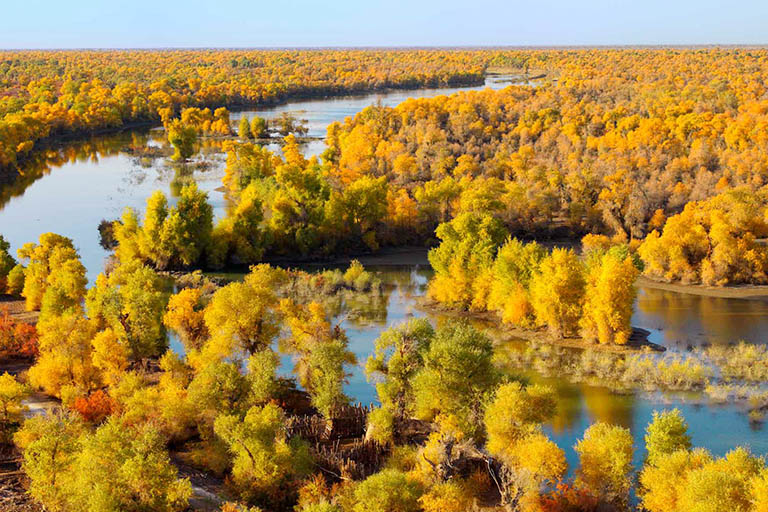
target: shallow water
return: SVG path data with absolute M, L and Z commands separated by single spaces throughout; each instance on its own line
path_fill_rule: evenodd
M 652 420 L 653 412 L 679 407 L 687 420 L 694 445 L 706 447 L 715 454 L 722 455 L 737 446 L 748 446 L 758 455 L 768 454 L 768 438 L 762 424 L 750 422 L 744 405 L 713 405 L 700 393 L 677 393 L 643 392 L 617 393 L 605 387 L 570 382 L 565 379 L 544 378 L 533 373 L 524 375 L 532 381 L 549 384 L 556 389 L 558 398 L 558 413 L 552 422 L 546 426 L 546 431 L 565 451 L 572 468 L 579 462 L 573 447 L 589 425 L 597 421 L 604 421 L 630 428 L 635 441 L 635 463 L 638 468 L 645 456 L 643 437 L 647 424 Z M 429 317 L 435 324 L 443 320 L 440 316 L 422 311 L 417 307 L 416 299 L 423 294 L 431 270 L 423 266 L 377 266 L 368 268 L 376 271 L 389 290 L 385 311 L 349 308 L 341 314 L 348 317 L 342 323 L 350 339 L 350 348 L 357 356 L 358 366 L 354 368 L 345 391 L 353 399 L 364 404 L 377 402 L 374 384 L 366 382 L 363 369 L 366 360 L 372 352 L 374 340 L 387 328 L 414 317 Z M 283 369 L 290 372 L 290 362 L 286 360 Z M 691 307 L 686 315 L 692 315 L 697 307 Z

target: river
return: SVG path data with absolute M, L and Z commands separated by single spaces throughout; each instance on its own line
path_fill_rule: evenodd
M 158 188 L 173 198 L 184 180 L 195 179 L 208 194 L 218 216 L 224 214 L 225 198 L 219 190 L 224 167 L 224 156 L 212 150 L 197 158 L 206 164 L 193 169 L 171 165 L 165 158 L 141 158 L 124 149 L 128 147 L 160 146 L 166 143 L 160 129 L 143 129 L 94 138 L 65 147 L 16 181 L 0 187 L 0 231 L 11 244 L 14 253 L 24 242 L 33 241 L 41 233 L 51 231 L 73 238 L 92 282 L 102 268 L 108 252 L 100 247 L 97 226 L 102 219 L 115 220 L 127 206 L 143 209 L 147 197 Z M 547 430 L 566 451 L 570 463 L 575 463 L 574 445 L 589 424 L 600 419 L 631 428 L 636 441 L 636 463 L 642 461 L 642 434 L 654 411 L 675 406 L 681 409 L 689 422 L 694 445 L 705 446 L 719 456 L 737 445 L 748 444 L 757 454 L 768 454 L 768 440 L 761 423 L 750 423 L 742 405 L 710 406 L 704 397 L 694 394 L 669 394 L 634 392 L 621 395 L 601 387 L 571 384 L 565 379 L 546 379 L 559 390 L 559 413 Z M 758 300 L 707 297 L 640 287 L 632 325 L 651 330 L 651 340 L 676 350 L 709 343 L 728 343 L 742 339 L 763 344 L 768 327 L 768 303 Z M 429 274 L 428 266 L 423 265 L 389 265 L 374 267 L 387 285 L 388 296 L 380 303 L 349 306 L 343 323 L 361 366 L 372 351 L 374 339 L 386 328 L 415 315 L 425 315 L 417 309 L 415 299 L 422 294 Z M 322 152 L 326 125 L 353 115 L 371 104 L 395 105 L 411 97 L 427 97 L 480 87 L 453 89 L 401 91 L 295 102 L 253 112 L 232 113 L 233 123 L 242 116 L 260 115 L 269 119 L 287 111 L 308 122 L 309 137 L 317 138 L 304 146 L 305 154 Z M 358 365 L 354 370 L 345 391 L 356 401 L 375 402 L 375 391 Z M 508 85 L 503 77 L 488 78 L 485 87 L 500 88 Z

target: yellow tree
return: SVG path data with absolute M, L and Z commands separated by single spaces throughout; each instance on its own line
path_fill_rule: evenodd
M 41 309 L 45 303 L 47 312 L 54 314 L 60 314 L 66 311 L 79 311 L 80 303 L 84 296 L 86 283 L 85 272 L 71 239 L 52 233 L 45 233 L 40 236 L 38 243 L 26 243 L 18 252 L 19 258 L 28 262 L 24 273 L 25 279 L 22 294 L 26 300 L 26 306 L 29 311 Z
M 269 348 L 280 331 L 280 319 L 275 288 L 280 281 L 282 274 L 278 269 L 274 269 L 267 265 L 254 266 L 242 282 L 232 283 L 218 290 L 213 296 L 204 313 L 205 324 L 211 337 L 201 350 L 206 361 L 229 357 L 248 356 Z
M 549 420 L 556 412 L 556 402 L 554 393 L 551 388 L 535 385 L 524 387 L 517 381 L 499 387 L 494 398 L 485 410 L 485 425 L 487 433 L 487 441 L 486 445 L 488 452 L 500 461 L 501 465 L 498 471 L 502 484 L 502 499 L 509 506 L 515 507 L 523 501 L 534 499 L 539 493 L 543 484 L 557 482 L 563 475 L 567 468 L 564 452 L 541 432 L 540 427 L 543 422 Z
M 636 292 L 635 282 L 640 271 L 624 247 L 618 246 L 601 255 L 596 255 L 588 265 L 584 298 L 583 315 L 580 322 L 582 336 L 588 340 L 596 340 L 603 344 L 615 343 L 624 344 L 628 341 L 632 331 L 630 324 Z
M 583 264 L 576 253 L 570 249 L 555 248 L 552 253 L 541 261 L 538 272 L 533 275 L 530 286 L 531 301 L 538 323 L 547 326 L 552 334 L 556 336 L 572 335 L 576 332 L 581 315 L 585 284 Z
M 71 314 L 60 317 L 54 317 L 38 324 L 40 354 L 35 364 L 29 371 L 29 380 L 33 386 L 41 388 L 47 393 L 61 398 L 64 391 L 83 395 L 100 386 L 101 382 L 98 369 L 92 363 L 92 340 L 96 332 L 96 323 L 79 315 Z
M 576 477 L 576 485 L 593 495 L 612 503 L 620 504 L 626 504 L 629 497 L 629 492 L 631 485 L 630 475 L 632 468 L 633 441 L 629 430 L 622 427 L 605 423 L 595 423 L 585 431 L 583 439 L 576 444 L 575 449 L 580 459 L 580 465 Z
M 204 320 L 204 313 L 206 302 L 203 297 L 203 291 L 199 288 L 185 288 L 170 297 L 163 321 L 166 327 L 176 332 L 179 336 L 187 351 L 200 349 L 209 336 L 208 330 Z

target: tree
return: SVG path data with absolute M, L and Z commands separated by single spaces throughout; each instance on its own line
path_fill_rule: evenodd
M 91 342 L 93 350 L 92 355 L 92 365 L 100 371 L 104 383 L 111 386 L 117 384 L 122 378 L 129 365 L 130 349 L 126 344 L 120 342 L 120 338 L 111 328 L 107 328 L 94 336 Z
M 166 127 L 168 135 L 168 140 L 174 148 L 173 160 L 183 162 L 187 160 L 193 155 L 195 151 L 194 147 L 197 140 L 197 130 L 195 127 L 185 124 L 179 119 L 172 119 Z
M 187 352 L 200 349 L 208 338 L 209 333 L 204 320 L 205 302 L 202 290 L 198 288 L 185 288 L 170 297 L 168 303 L 167 310 L 163 318 L 164 325 L 178 334 Z
M 257 115 L 255 115 L 251 120 L 250 128 L 250 132 L 252 137 L 258 139 L 265 138 L 269 136 L 267 129 L 267 121 L 263 118 Z
M 198 370 L 188 389 L 189 399 L 204 416 L 220 414 L 244 414 L 252 404 L 251 387 L 248 379 L 242 372 L 239 365 L 230 362 L 214 361 Z
M 524 387 L 519 382 L 512 382 L 499 387 L 494 398 L 485 410 L 485 426 L 487 433 L 487 441 L 486 446 L 489 453 L 500 461 L 501 465 L 498 471 L 502 487 L 502 499 L 505 504 L 513 506 L 523 500 L 531 500 L 538 495 L 542 485 L 546 482 L 555 482 L 563 476 L 567 468 L 564 452 L 540 432 L 540 425 L 551 418 L 556 410 L 556 399 L 552 389 L 536 385 Z
M 244 354 L 251 355 L 268 348 L 280 331 L 279 314 L 277 307 L 277 300 L 274 288 L 280 279 L 280 271 L 265 265 L 252 266 L 251 272 L 240 282 L 232 283 L 218 290 L 213 296 L 205 311 L 204 318 L 211 338 L 202 349 L 206 357 L 219 358 L 235 356 Z
M 210 247 L 213 228 L 213 211 L 208 201 L 207 193 L 198 189 L 197 185 L 194 181 L 182 187 L 179 199 L 174 207 L 169 208 L 167 199 L 161 191 L 157 191 L 148 199 L 144 225 L 140 224 L 137 214 L 128 208 L 123 214 L 121 221 L 114 225 L 114 236 L 118 243 L 116 253 L 120 263 L 129 263 L 134 260 L 144 263 L 150 263 L 158 269 L 175 268 L 187 268 L 201 263 L 206 252 Z
M 379 247 L 376 238 L 376 228 L 380 221 L 385 218 L 387 211 L 387 182 L 385 177 L 375 178 L 365 176 L 351 183 L 340 192 L 334 192 L 326 204 L 325 220 L 330 234 L 337 240 L 347 237 L 357 241 L 362 241 L 370 250 L 375 250 Z
M 161 354 L 167 346 L 166 334 L 162 319 L 168 300 L 166 286 L 158 274 L 150 268 L 134 261 L 119 266 L 112 271 L 108 277 L 102 273 L 98 276 L 95 285 L 88 292 L 86 299 L 86 307 L 89 317 L 96 322 L 100 330 L 110 328 L 121 344 L 127 348 L 131 359 L 136 360 Z
M 369 418 L 369 430 L 380 441 L 390 441 L 393 435 L 392 426 L 394 419 L 407 419 L 414 415 L 414 393 L 411 381 L 423 366 L 423 359 L 435 334 L 433 328 L 427 319 L 421 318 L 412 320 L 384 331 L 375 342 L 374 352 L 368 359 L 365 370 L 369 380 L 378 374 L 384 378 L 375 385 L 382 408 L 374 410 Z
M 11 317 L 9 311 L 6 309 L 0 313 L 0 359 L 12 359 L 16 358 L 29 359 L 35 358 L 38 354 L 38 339 L 36 327 L 26 323 L 14 321 Z
M 531 285 L 531 302 L 538 322 L 547 326 L 552 334 L 560 337 L 575 333 L 582 313 L 582 305 L 585 285 L 583 265 L 574 251 L 569 249 L 555 248 L 550 255 L 542 260 L 538 271 L 532 278 Z
M 530 297 L 530 283 L 533 275 L 537 273 L 542 260 L 547 256 L 546 250 L 535 242 L 529 243 L 523 243 L 512 237 L 506 241 L 498 251 L 490 275 L 492 280 L 487 302 L 488 309 L 494 310 L 500 315 L 503 322 L 528 327 L 535 323 L 533 308 Z
M 296 439 L 288 441 L 285 432 L 286 419 L 282 410 L 275 405 L 269 404 L 262 407 L 251 407 L 242 419 L 239 415 L 221 415 L 216 418 L 214 428 L 216 433 L 228 446 L 234 458 L 232 472 L 233 481 L 242 499 L 276 506 L 290 501 L 296 479 L 303 477 L 309 472 L 310 457 L 307 446 Z
M 491 363 L 493 348 L 489 339 L 481 332 L 467 324 L 449 324 L 438 329 L 423 357 L 423 366 L 414 377 L 412 381 L 415 398 L 415 416 L 421 419 L 431 421 L 442 415 L 453 419 L 460 431 L 470 437 L 481 434 L 483 409 L 488 396 L 498 383 L 500 375 Z
M 0 441 L 4 442 L 8 442 L 14 429 L 14 425 L 18 423 L 25 408 L 22 403 L 24 399 L 28 396 L 29 390 L 25 385 L 17 381 L 15 377 L 5 371 L 0 377 Z
M 235 264 L 254 264 L 260 261 L 268 245 L 268 237 L 263 228 L 262 223 L 264 216 L 263 204 L 260 196 L 261 192 L 256 183 L 250 183 L 242 192 L 226 217 L 222 218 L 213 233 L 214 238 L 219 238 L 218 242 L 222 244 L 221 250 L 226 252 L 221 255 L 217 255 L 220 261 L 214 262 L 219 266 L 225 265 L 230 257 Z
M 86 394 L 100 386 L 101 381 L 98 369 L 92 363 L 92 340 L 97 331 L 96 323 L 79 315 L 70 314 L 60 317 L 54 317 L 38 324 L 40 354 L 35 364 L 29 371 L 29 380 L 32 385 L 42 389 L 47 393 L 61 398 L 64 391 L 72 390 L 81 395 Z
M 79 438 L 83 431 L 82 424 L 73 416 L 62 413 L 35 416 L 25 421 L 21 429 L 14 435 L 14 440 L 21 450 L 23 455 L 22 467 L 30 482 L 28 493 L 52 512 L 62 512 L 73 510 L 70 506 L 75 475 L 75 464 L 77 456 L 81 449 Z
M 354 512 L 420 512 L 419 499 L 423 492 L 418 483 L 409 478 L 406 474 L 394 469 L 384 469 L 361 482 L 354 490 Z
M 9 252 L 10 245 L 0 233 L 0 292 L 2 292 L 8 288 L 8 277 L 10 272 L 17 264 L 15 260 Z
M 85 436 L 75 466 L 77 494 L 74 503 L 85 504 L 88 510 L 100 511 L 117 510 L 133 511 L 154 510 L 168 512 L 186 510 L 192 491 L 189 481 L 178 479 L 176 468 L 171 462 L 159 432 L 151 424 L 133 428 L 122 425 L 118 419 L 111 419 L 92 434 Z
M 583 337 L 589 340 L 596 340 L 603 344 L 615 343 L 621 345 L 626 344 L 633 330 L 630 324 L 636 293 L 635 282 L 639 274 L 639 270 L 632 258 L 628 255 L 626 247 L 616 246 L 601 256 L 596 254 L 588 266 L 584 296 L 583 315 L 579 323 Z
M 182 188 L 181 194 L 175 208 L 169 212 L 168 222 L 170 223 L 170 231 L 173 235 L 178 264 L 185 267 L 189 267 L 200 261 L 202 256 L 209 245 L 213 228 L 213 210 L 208 201 L 207 193 L 198 189 L 197 183 L 193 181 Z
M 12 296 L 20 296 L 23 290 L 25 279 L 25 269 L 23 265 L 17 263 L 9 272 L 6 279 L 7 287 L 5 292 Z
M 249 121 L 247 117 L 243 116 L 239 122 L 238 133 L 239 138 L 246 140 L 254 137 L 251 132 L 250 125 Z
M 689 450 L 691 447 L 691 439 L 687 432 L 688 427 L 681 413 L 677 408 L 659 413 L 654 410 L 653 419 L 646 429 L 645 442 L 648 453 L 648 463 L 652 465 L 656 461 L 679 450 Z
M 580 459 L 580 466 L 577 471 L 576 482 L 577 486 L 609 502 L 621 504 L 627 502 L 631 483 L 629 476 L 632 469 L 632 438 L 630 433 L 627 429 L 617 426 L 604 423 L 595 423 L 585 431 L 583 439 L 576 444 L 575 449 Z
M 18 252 L 20 259 L 28 260 L 28 264 L 24 272 L 25 278 L 22 294 L 26 300 L 26 306 L 29 311 L 40 310 L 45 306 L 45 315 L 58 315 L 63 313 L 80 311 L 80 303 L 84 297 L 86 284 L 85 269 L 80 262 L 79 255 L 75 249 L 71 239 L 52 233 L 45 233 L 40 236 L 38 244 L 26 243 Z
M 479 297 L 476 293 L 476 283 L 480 275 L 486 270 L 490 269 L 499 246 L 507 235 L 506 231 L 500 221 L 488 214 L 462 213 L 450 222 L 439 225 L 435 233 L 441 241 L 441 245 L 429 251 L 429 260 L 435 272 L 435 276 L 430 283 L 428 291 L 429 296 L 442 303 L 465 309 L 471 307 L 481 310 L 485 308 L 485 297 Z
M 349 374 L 344 367 L 356 363 L 355 355 L 347 349 L 348 339 L 340 326 L 332 326 L 322 305 L 314 301 L 307 306 L 299 305 L 288 299 L 283 299 L 280 306 L 291 333 L 290 337 L 283 339 L 281 345 L 288 352 L 300 356 L 294 371 L 298 374 L 300 384 L 309 392 L 312 403 L 326 418 L 332 418 L 335 411 L 340 407 L 349 403 L 349 399 L 343 392 L 343 385 Z
M 720 459 L 714 459 L 706 450 L 700 449 L 689 450 L 681 449 L 664 455 L 660 454 L 645 466 L 640 476 L 642 506 L 651 512 L 680 512 L 693 510 L 705 512 L 713 512 L 723 510 L 759 510 L 765 505 L 762 481 L 766 466 L 762 459 L 752 456 L 745 448 L 736 448 Z

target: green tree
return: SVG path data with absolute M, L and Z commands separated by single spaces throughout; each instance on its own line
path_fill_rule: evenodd
M 228 446 L 233 456 L 232 479 L 243 499 L 271 505 L 276 508 L 281 502 L 290 502 L 291 498 L 290 488 L 293 481 L 307 475 L 310 469 L 311 460 L 307 446 L 297 439 L 287 440 L 285 430 L 286 419 L 282 410 L 275 405 L 269 404 L 262 407 L 253 407 L 246 413 L 244 418 L 238 415 L 221 415 L 216 418 L 214 426 L 215 432 Z
M 493 348 L 490 340 L 482 332 L 467 324 L 451 323 L 438 329 L 423 357 L 423 366 L 414 377 L 412 382 L 415 398 L 415 413 L 418 418 L 431 421 L 440 416 L 452 418 L 462 432 L 469 436 L 481 436 L 484 406 L 490 394 L 496 387 L 500 379 L 500 374 L 492 363 Z
M 434 329 L 426 318 L 418 318 L 391 328 L 383 332 L 375 342 L 374 352 L 369 358 L 366 365 L 366 374 L 369 379 L 379 375 L 384 378 L 375 384 L 381 407 L 375 410 L 369 418 L 369 427 L 379 441 L 391 440 L 393 435 L 392 426 L 393 419 L 404 419 L 412 417 L 414 412 L 414 396 L 412 380 L 422 367 L 424 354 L 428 349 L 434 335 Z
M 173 161 L 186 161 L 195 153 L 194 149 L 198 134 L 196 127 L 185 124 L 179 119 L 172 119 L 166 128 L 168 136 L 168 140 L 174 148 L 174 153 L 172 156 Z
M 252 137 L 257 139 L 264 138 L 268 137 L 267 125 L 267 121 L 263 118 L 257 115 L 251 119 L 250 130 Z
M 4 292 L 8 287 L 8 276 L 11 271 L 17 264 L 15 260 L 9 252 L 10 245 L 1 234 L 0 237 L 0 292 Z
M 9 295 L 18 296 L 22 294 L 25 280 L 25 267 L 20 264 L 16 264 L 10 271 L 7 276 L 7 287 L 6 291 Z
M 653 419 L 646 429 L 645 442 L 648 453 L 648 463 L 652 464 L 656 461 L 678 450 L 689 450 L 691 447 L 691 439 L 687 432 L 688 428 L 687 424 L 681 413 L 677 408 L 672 410 L 660 412 L 654 411 L 653 415 Z
M 354 512 L 420 512 L 419 500 L 423 491 L 420 485 L 402 472 L 394 469 L 384 469 L 361 482 L 354 490 Z
M 239 123 L 238 132 L 238 136 L 242 139 L 250 139 L 254 137 L 251 132 L 250 125 L 249 121 L 247 117 L 243 116 Z
M 378 243 L 376 239 L 376 228 L 387 212 L 387 184 L 386 177 L 375 178 L 365 176 L 353 182 L 340 192 L 333 193 L 326 205 L 325 217 L 328 231 L 337 241 L 351 238 L 358 242 L 363 242 L 369 249 L 374 250 L 378 249 Z

